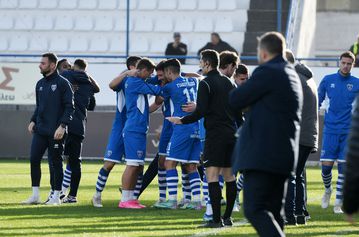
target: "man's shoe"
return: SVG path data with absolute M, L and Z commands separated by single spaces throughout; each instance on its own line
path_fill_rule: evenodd
M 233 211 L 231 212 L 239 212 L 240 210 L 240 203 L 236 201 L 235 202 L 233 207 Z
M 54 191 L 52 190 L 50 190 L 48 196 L 46 200 L 43 204 L 46 204 L 48 201 L 49 203 L 49 201 L 52 197 L 54 193 Z
M 341 205 L 335 205 L 333 209 L 334 213 L 337 214 L 343 214 L 344 212 L 342 210 Z
M 157 202 L 152 205 L 152 207 L 156 208 L 162 203 L 166 201 L 164 200 L 158 200 Z
M 179 202 L 177 206 L 178 208 L 182 209 L 186 209 L 187 206 L 191 201 L 187 199 L 182 198 Z
M 119 206 L 119 208 L 128 209 L 141 209 L 145 208 L 145 206 L 140 204 L 139 204 L 138 200 L 131 200 L 127 201 L 123 202 L 124 201 L 119 202 L 118 208 Z
M 205 222 L 212 221 L 213 219 L 213 215 L 208 215 L 205 213 L 204 212 L 203 219 Z
M 40 198 L 39 196 L 35 196 L 33 195 L 31 196 L 26 200 L 22 202 L 21 203 L 21 204 L 30 205 L 40 204 L 41 203 Z
M 223 222 L 224 226 L 233 226 L 233 219 L 230 217 L 226 218 L 223 218 Z
M 217 223 L 213 222 L 213 220 L 209 221 L 204 224 L 198 227 L 205 228 L 220 228 L 224 227 L 224 224 L 221 222 L 223 221 L 221 221 Z
M 300 215 L 296 216 L 296 223 L 299 225 L 305 225 L 306 223 L 306 216 L 304 215 Z
M 92 199 L 92 203 L 94 207 L 101 208 L 103 207 L 101 197 L 101 195 L 94 194 L 93 198 Z
M 306 210 L 304 211 L 304 215 L 306 219 L 306 221 L 307 221 L 311 219 L 311 217 L 308 211 Z
M 201 210 L 202 208 L 202 206 L 201 201 L 193 201 L 189 203 L 186 207 L 186 209 L 197 210 Z
M 221 206 L 226 206 L 226 204 L 227 204 L 225 199 L 222 197 L 221 200 Z
M 291 216 L 293 217 L 286 217 L 285 221 L 285 225 L 297 226 L 295 225 L 297 225 L 297 221 L 295 217 L 296 216 Z
M 161 203 L 159 203 L 156 207 L 156 208 L 165 209 L 177 209 L 177 201 L 173 200 L 169 200 L 165 201 Z
M 332 189 L 331 188 L 326 190 L 325 191 L 322 198 L 321 207 L 324 209 L 328 208 L 329 205 L 332 192 Z
M 72 196 L 68 196 L 64 198 L 63 197 L 62 203 L 69 203 L 67 204 L 77 203 L 77 198 Z
M 60 198 L 57 198 L 53 196 L 49 201 L 44 204 L 47 205 L 60 205 L 61 203 Z
M 62 190 L 60 193 L 60 200 L 63 201 L 63 200 L 66 196 L 64 192 Z

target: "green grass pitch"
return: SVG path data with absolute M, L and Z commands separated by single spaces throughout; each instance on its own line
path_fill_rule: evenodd
M 130 210 L 118 209 L 117 206 L 120 195 L 118 190 L 124 165 L 116 166 L 110 176 L 103 194 L 103 200 L 104 208 L 93 208 L 90 201 L 95 190 L 95 185 L 98 171 L 102 165 L 101 161 L 83 161 L 83 173 L 78 196 L 79 203 L 74 205 L 48 206 L 41 205 L 27 206 L 19 204 L 31 194 L 29 168 L 29 161 L 0 160 L 0 236 L 154 236 L 256 236 L 254 229 L 246 222 L 242 211 L 233 215 L 236 227 L 211 230 L 196 227 L 201 224 L 204 211 L 176 210 L 159 210 L 150 207 L 157 199 L 157 178 L 141 196 L 141 203 L 145 204 L 148 208 L 141 210 Z M 308 173 L 308 208 L 312 218 L 306 226 L 288 227 L 284 230 L 288 236 L 359 236 L 359 224 L 351 225 L 345 221 L 343 215 L 334 215 L 331 207 L 324 210 L 319 206 L 323 190 L 319 168 L 309 168 Z M 45 160 L 42 164 L 41 197 L 44 201 L 49 190 L 49 177 L 47 164 Z M 333 194 L 331 204 L 335 200 Z M 332 177 L 337 177 L 335 172 Z M 356 218 L 358 224 L 359 218 Z

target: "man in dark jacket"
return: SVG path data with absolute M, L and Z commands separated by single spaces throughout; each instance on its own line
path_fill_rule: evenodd
M 227 50 L 228 51 L 234 52 L 238 54 L 238 52 L 230 45 L 226 42 L 221 39 L 218 33 L 215 32 L 211 34 L 211 42 L 208 42 L 205 46 L 200 49 L 199 50 L 197 54 L 200 55 L 200 54 L 203 50 L 210 49 L 217 51 L 219 53 L 220 53 Z
M 59 75 L 56 69 L 57 61 L 56 55 L 52 53 L 47 53 L 42 55 L 41 62 L 39 66 L 41 73 L 45 76 L 36 84 L 36 107 L 30 123 L 28 127 L 28 131 L 33 134 L 30 157 L 32 188 L 33 192 L 30 198 L 23 202 L 23 204 L 36 204 L 40 203 L 40 197 L 39 190 L 41 175 L 41 160 L 47 148 L 48 154 L 50 168 L 54 173 L 54 196 L 45 204 L 52 205 L 56 205 L 60 204 L 60 195 L 63 176 L 62 161 L 62 155 L 64 147 L 65 134 L 69 123 L 71 122 L 74 110 L 73 93 L 70 84 L 66 79 Z
M 187 54 L 187 45 L 181 42 L 181 36 L 179 32 L 175 32 L 173 38 L 174 38 L 174 42 L 168 43 L 168 44 L 165 51 L 165 55 L 168 56 L 186 56 Z M 186 59 L 184 58 L 178 58 L 181 64 L 185 64 Z
M 260 236 L 284 236 L 283 228 L 285 224 L 280 213 L 283 205 L 283 196 L 285 196 L 285 182 L 295 169 L 298 157 L 300 124 L 303 99 L 301 83 L 293 67 L 284 60 L 283 55 L 285 48 L 285 39 L 279 32 L 268 32 L 259 38 L 258 52 L 259 66 L 253 73 L 251 79 L 230 93 L 230 104 L 238 110 L 250 107 L 246 115 L 246 120 L 243 125 L 237 148 L 238 167 L 233 167 L 244 173 L 244 214 L 254 227 Z
M 352 118 L 351 131 L 348 140 L 346 163 L 346 167 L 344 184 L 343 197 L 343 210 L 347 215 L 348 221 L 353 222 L 352 214 L 358 212 L 359 208 L 359 145 L 358 147 L 359 141 L 359 97 L 357 97 L 355 103 L 355 109 Z
M 286 224 L 288 225 L 305 224 L 306 220 L 305 214 L 307 214 L 305 202 L 305 185 L 304 172 L 305 164 L 311 152 L 317 151 L 318 147 L 318 103 L 317 86 L 314 80 L 312 71 L 305 65 L 295 61 L 293 53 L 289 50 L 286 50 L 286 55 L 287 61 L 295 65 L 295 69 L 301 81 L 303 92 L 303 103 L 301 127 L 299 146 L 299 150 L 298 163 L 295 176 L 290 177 L 288 184 L 285 209 L 286 217 Z

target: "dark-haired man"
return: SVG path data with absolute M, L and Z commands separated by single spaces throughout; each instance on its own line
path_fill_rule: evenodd
M 175 32 L 173 36 L 174 42 L 168 43 L 168 44 L 165 51 L 165 55 L 168 56 L 186 56 L 187 54 L 187 45 L 181 42 L 181 35 L 179 32 Z M 184 58 L 179 58 L 181 59 L 177 59 L 182 63 L 180 64 L 185 64 L 186 59 Z
M 131 76 L 135 76 L 137 72 L 136 67 L 137 63 L 142 58 L 135 56 L 130 56 L 126 61 L 127 70 L 123 72 L 109 83 L 109 87 L 115 92 L 117 97 L 116 102 L 116 114 L 113 123 L 111 132 L 109 138 L 108 144 L 105 152 L 104 159 L 104 163 L 102 167 L 99 171 L 98 177 L 96 183 L 96 191 L 92 199 L 92 203 L 94 207 L 103 207 L 102 202 L 101 196 L 102 192 L 105 187 L 109 175 L 112 169 L 116 164 L 120 163 L 124 154 L 124 145 L 122 133 L 123 133 L 123 128 L 127 119 L 126 112 L 125 93 L 124 89 L 126 78 Z
M 329 100 L 329 105 L 325 113 L 321 155 L 322 169 L 322 177 L 325 189 L 321 204 L 322 208 L 328 208 L 332 191 L 331 183 L 332 179 L 332 170 L 334 162 L 337 161 L 338 167 L 338 178 L 336 188 L 336 197 L 333 211 L 337 214 L 343 213 L 341 208 L 342 204 L 342 194 L 344 179 L 345 153 L 346 140 L 350 130 L 351 118 L 354 100 L 359 91 L 359 79 L 350 74 L 355 62 L 355 56 L 349 51 L 348 51 L 341 54 L 340 58 L 339 69 L 337 73 L 325 76 L 320 83 L 318 89 L 319 109 L 327 96 Z
M 204 117 L 204 126 L 206 130 L 204 153 L 204 159 L 203 163 L 206 168 L 206 173 L 209 189 L 209 195 L 213 211 L 213 219 L 204 225 L 205 227 L 216 228 L 223 227 L 223 224 L 230 226 L 232 225 L 231 215 L 236 195 L 236 190 L 235 177 L 232 171 L 231 164 L 231 157 L 235 141 L 236 124 L 234 116 L 228 102 L 228 98 L 230 91 L 236 87 L 228 77 L 222 76 L 218 70 L 219 60 L 219 56 L 217 52 L 213 50 L 205 50 L 201 53 L 200 66 L 206 78 L 199 83 L 197 102 L 196 108 L 194 112 L 181 118 L 176 116 L 168 119 L 175 124 L 190 124 Z M 226 182 L 226 196 L 227 204 L 225 212 L 223 216 L 223 223 L 221 219 L 221 191 L 219 183 L 219 175 L 221 172 Z
M 279 32 L 268 32 L 261 36 L 258 43 L 258 59 L 260 66 L 253 72 L 252 76 L 248 81 L 230 93 L 230 103 L 234 109 L 250 108 L 246 115 L 246 120 L 242 127 L 241 134 L 236 144 L 234 170 L 244 172 L 244 183 L 243 190 L 245 215 L 260 236 L 284 236 L 284 222 L 280 212 L 283 206 L 283 196 L 285 196 L 285 182 L 295 169 L 298 155 L 300 124 L 303 99 L 301 83 L 293 67 L 284 60 L 285 40 Z
M 72 66 L 71 67 L 71 63 L 67 60 L 69 59 L 62 59 L 60 60 L 59 60 L 57 65 L 57 69 L 60 74 L 64 71 L 66 70 L 70 70 Z
M 122 196 L 118 208 L 124 208 L 135 209 L 144 208 L 145 206 L 140 204 L 134 194 L 135 187 L 139 174 L 143 171 L 144 161 L 146 153 L 146 136 L 148 131 L 149 119 L 149 107 L 147 95 L 159 95 L 161 91 L 161 88 L 147 83 L 144 81 L 154 72 L 155 65 L 152 61 L 146 58 L 142 58 L 137 64 L 136 68 L 138 71 L 136 77 L 128 78 L 125 82 L 125 97 L 127 113 L 127 119 L 123 131 L 123 135 L 125 151 L 126 168 L 122 176 Z
M 249 77 L 249 71 L 246 65 L 241 63 L 239 63 L 233 77 L 237 86 L 242 85 Z
M 226 42 L 222 40 L 219 34 L 215 32 L 211 33 L 211 41 L 206 44 L 205 46 L 198 50 L 198 56 L 203 50 L 210 49 L 211 49 L 219 53 L 223 52 L 224 51 L 229 51 L 237 53 L 236 49 L 235 49 L 230 45 Z
M 46 150 L 48 150 L 49 164 L 54 176 L 54 193 L 51 198 L 46 204 L 51 205 L 60 205 L 60 195 L 63 176 L 62 161 L 62 155 L 64 147 L 65 136 L 68 124 L 71 122 L 74 110 L 73 93 L 70 83 L 64 78 L 59 75 L 56 69 L 57 63 L 57 56 L 52 53 L 47 53 L 42 55 L 41 61 L 39 66 L 41 73 L 44 77 L 36 84 L 36 107 L 30 123 L 28 127 L 28 131 L 33 134 L 30 157 L 31 168 L 32 194 L 30 198 L 23 202 L 23 204 L 36 204 L 40 203 L 40 195 L 39 190 L 41 175 L 41 160 Z
M 219 54 L 220 59 L 219 70 L 221 73 L 231 79 L 234 73 L 237 68 L 238 62 L 239 64 L 239 59 L 238 55 L 234 52 L 228 51 L 224 51 Z

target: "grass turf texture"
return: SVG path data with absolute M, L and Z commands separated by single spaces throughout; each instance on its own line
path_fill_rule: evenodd
M 1 182 L 0 189 L 0 236 L 209 236 L 213 235 L 220 236 L 256 236 L 255 231 L 244 219 L 243 212 L 234 213 L 235 227 L 218 229 L 210 229 L 196 228 L 201 224 L 204 211 L 180 210 L 162 210 L 151 208 L 136 210 L 117 209 L 117 205 L 120 195 L 118 190 L 124 165 L 117 165 L 111 173 L 103 194 L 103 200 L 104 208 L 94 208 L 90 201 L 94 192 L 98 171 L 102 165 L 101 161 L 92 162 L 83 161 L 83 172 L 78 196 L 79 204 L 64 204 L 60 206 L 48 206 L 42 205 L 26 206 L 18 204 L 31 195 L 29 168 L 29 161 L 0 160 L 0 178 Z M 307 170 L 308 176 L 308 208 L 312 218 L 306 226 L 286 227 L 285 231 L 288 236 L 359 236 L 359 225 L 352 226 L 346 222 L 343 215 L 333 215 L 332 206 L 326 210 L 321 209 L 320 204 L 323 188 L 319 168 L 311 168 Z M 157 180 L 156 178 L 140 198 L 141 202 L 149 207 L 156 201 L 158 196 Z M 47 164 L 45 160 L 42 164 L 41 199 L 45 200 L 49 190 L 49 177 Z M 332 195 L 331 205 L 333 204 L 335 195 Z M 335 171 L 333 176 L 335 181 L 337 176 Z

